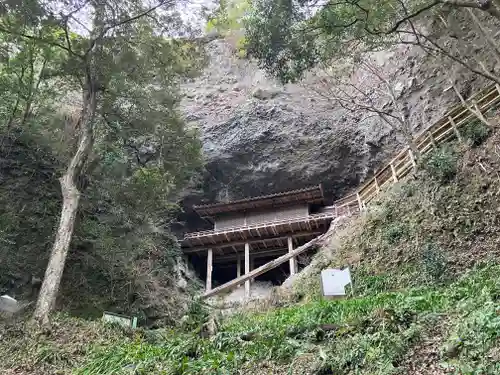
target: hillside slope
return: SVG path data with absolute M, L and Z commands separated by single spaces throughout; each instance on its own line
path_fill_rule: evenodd
M 500 370 L 500 293 L 498 247 L 500 240 L 499 197 L 500 191 L 500 132 L 496 131 L 487 140 L 485 128 L 475 124 L 466 130 L 467 138 L 478 145 L 446 145 L 421 162 L 419 172 L 383 195 L 364 217 L 356 219 L 319 253 L 312 264 L 295 280 L 292 292 L 276 293 L 273 306 L 261 312 L 242 312 L 227 318 L 211 319 L 206 306 L 195 302 L 176 328 L 147 331 L 127 332 L 60 316 L 51 332 L 38 332 L 21 323 L 13 323 L 4 328 L 0 349 L 6 359 L 0 365 L 1 372 L 9 374 L 208 374 L 338 374 L 380 375 L 399 374 L 498 374 Z M 324 266 L 352 266 L 354 278 L 354 297 L 340 301 L 324 301 L 319 298 L 318 274 Z M 19 352 L 20 347 L 31 349 Z

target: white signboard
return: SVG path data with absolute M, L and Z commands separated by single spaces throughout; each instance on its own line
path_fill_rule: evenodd
M 335 269 L 326 269 L 321 272 L 321 285 L 323 296 L 330 298 L 344 297 L 346 294 L 345 287 L 352 284 L 350 270 L 347 268 L 343 270 Z
M 8 313 L 16 313 L 19 309 L 20 311 L 20 307 L 17 301 L 13 298 L 7 295 L 4 295 L 0 296 L 0 311 L 2 311 Z
M 137 326 L 137 317 L 130 317 L 110 312 L 105 312 L 104 311 L 102 320 L 109 323 L 114 323 L 125 327 L 134 328 L 134 330 Z

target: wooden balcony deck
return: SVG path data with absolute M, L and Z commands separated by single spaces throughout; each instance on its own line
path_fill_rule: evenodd
M 200 252 L 210 248 L 215 248 L 220 250 L 224 248 L 231 248 L 235 251 L 246 243 L 253 244 L 252 247 L 260 247 L 264 249 L 269 249 L 282 247 L 286 247 L 287 238 L 291 237 L 295 239 L 302 238 L 306 239 L 314 237 L 325 232 L 331 222 L 335 217 L 335 212 L 324 212 L 326 213 L 315 214 L 304 217 L 290 218 L 274 221 L 217 230 L 213 230 L 190 233 L 185 236 L 182 242 L 183 252 L 187 254 Z

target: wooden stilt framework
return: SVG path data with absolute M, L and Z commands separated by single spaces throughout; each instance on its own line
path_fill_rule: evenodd
M 246 285 L 249 280 L 265 273 L 287 262 L 290 258 L 299 256 L 301 254 L 320 244 L 333 234 L 326 233 L 295 249 L 290 253 L 288 253 L 247 273 L 239 278 L 231 281 L 213 289 L 209 292 L 206 292 L 203 296 L 203 298 L 207 298 L 222 292 L 230 290 L 243 283 Z

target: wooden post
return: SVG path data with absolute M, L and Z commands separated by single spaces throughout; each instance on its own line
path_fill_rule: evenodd
M 380 188 L 376 174 L 375 173 L 374 179 L 377 193 L 380 193 Z
M 433 148 L 437 148 L 437 144 L 435 139 L 431 131 L 428 131 L 428 134 L 430 138 Z
M 250 247 L 249 243 L 245 243 L 245 275 L 249 273 L 250 273 Z M 245 297 L 248 298 L 250 297 L 250 279 L 245 281 Z
M 357 192 L 356 194 L 359 207 L 359 211 L 362 212 L 363 210 L 363 206 L 359 193 Z
M 394 183 L 397 183 L 398 181 L 397 173 L 395 168 L 393 164 L 391 162 L 390 166 L 392 173 Z
M 291 257 L 289 261 L 290 271 L 290 276 L 296 274 L 297 270 L 296 258 L 295 257 Z M 292 237 L 288 237 L 288 251 L 289 253 L 293 252 L 293 241 Z
M 500 85 L 498 84 L 495 85 L 499 95 L 500 95 Z
M 335 204 L 335 217 L 336 217 L 340 216 L 338 214 L 338 208 Z
M 251 272 L 254 268 L 255 270 L 255 258 L 256 257 L 252 256 L 250 258 L 250 270 Z M 255 281 L 255 280 L 253 277 L 250 281 L 252 282 L 250 283 L 254 283 Z
M 213 265 L 212 267 L 213 261 L 213 251 L 212 249 L 208 249 L 207 262 L 207 268 L 206 287 L 206 292 L 211 291 L 212 287 L 212 277 Z
M 477 112 L 476 115 L 479 119 L 481 121 L 486 125 L 487 125 L 489 128 L 490 124 L 486 118 L 483 114 L 480 107 L 479 106 L 475 100 L 473 102 L 474 107 Z
M 236 270 L 237 278 L 241 277 L 241 257 L 239 253 L 237 253 L 236 258 L 237 263 L 236 264 Z M 239 285 L 237 287 L 239 288 L 241 284 L 237 284 Z
M 241 277 L 241 257 L 239 253 L 237 253 L 237 260 L 236 258 L 237 262 L 237 269 L 236 267 L 237 278 Z
M 409 156 L 414 169 L 416 169 L 416 165 L 417 166 L 413 152 L 411 149 L 408 149 Z
M 451 124 L 457 138 L 460 142 L 462 142 L 462 138 L 460 133 L 453 118 L 450 115 L 448 118 Z

